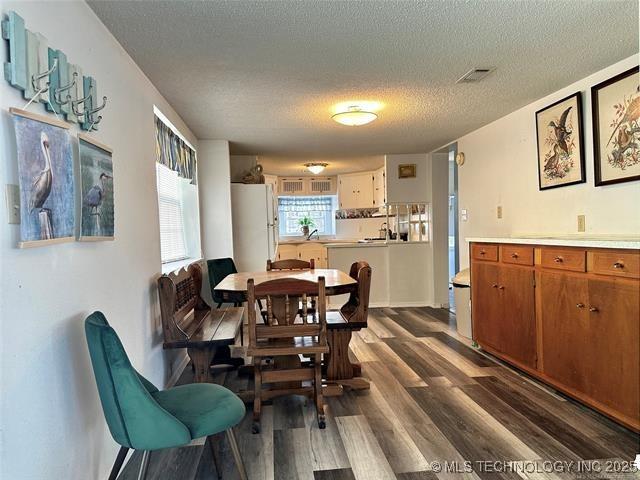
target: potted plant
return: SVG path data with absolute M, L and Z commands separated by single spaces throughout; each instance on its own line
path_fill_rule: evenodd
M 300 219 L 299 220 L 299 224 L 301 227 L 302 232 L 305 237 L 309 237 L 310 227 L 315 227 L 315 223 L 314 222 L 310 217 L 306 216 Z

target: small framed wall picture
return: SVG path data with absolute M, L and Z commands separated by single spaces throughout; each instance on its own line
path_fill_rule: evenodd
M 398 178 L 415 178 L 416 176 L 416 164 L 400 164 L 398 167 Z
M 600 186 L 625 182 L 640 180 L 640 90 L 639 67 L 637 66 L 590 88 L 591 89 L 593 126 L 595 186 Z
M 537 140 L 539 189 L 543 190 L 582 183 L 586 182 L 582 121 L 582 109 L 580 92 L 577 92 L 536 112 L 536 126 Z

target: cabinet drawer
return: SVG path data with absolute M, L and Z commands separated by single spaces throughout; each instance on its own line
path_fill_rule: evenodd
M 581 272 L 586 272 L 586 250 L 575 249 L 551 248 L 543 247 L 541 250 L 541 266 L 548 268 L 552 268 L 566 270 Z
M 589 271 L 599 274 L 611 275 L 635 278 L 640 278 L 640 253 L 623 252 L 607 252 L 589 251 L 588 258 Z
M 500 258 L 503 263 L 517 264 L 522 265 L 534 265 L 534 258 L 533 247 L 524 245 L 500 245 Z
M 471 253 L 472 259 L 477 260 L 498 261 L 498 245 L 482 244 L 472 244 L 471 249 Z

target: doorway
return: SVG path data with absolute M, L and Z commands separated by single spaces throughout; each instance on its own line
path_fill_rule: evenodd
M 448 219 L 448 241 L 449 293 L 449 310 L 455 313 L 455 304 L 451 280 L 459 270 L 459 237 L 458 214 L 458 167 L 455 160 L 457 153 L 457 142 L 448 147 L 449 151 L 448 164 L 449 168 L 448 183 L 448 196 L 449 202 L 448 206 L 449 210 Z

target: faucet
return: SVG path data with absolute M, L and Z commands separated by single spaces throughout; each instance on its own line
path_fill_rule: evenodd
M 307 236 L 306 240 L 309 241 L 314 234 L 316 234 L 316 239 L 320 240 L 319 239 L 319 236 L 318 231 L 319 230 L 315 229 Z

